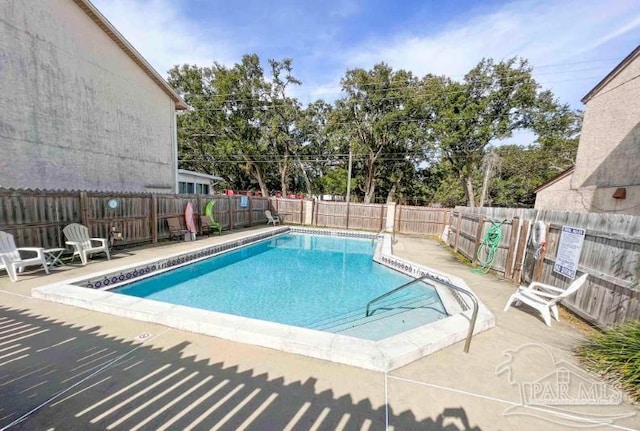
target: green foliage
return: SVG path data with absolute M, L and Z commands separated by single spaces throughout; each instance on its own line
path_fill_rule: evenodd
M 367 70 L 358 68 L 347 71 L 341 82 L 344 95 L 332 105 L 320 100 L 305 106 L 291 96 L 289 89 L 300 84 L 293 74 L 292 59 L 269 60 L 266 75 L 257 55 L 246 55 L 233 67 L 215 63 L 210 67 L 176 66 L 169 71 L 169 82 L 192 108 L 178 116 L 179 167 L 222 176 L 233 189 L 259 189 L 267 195 L 270 191 L 343 194 L 346 187 L 347 153 L 353 153 L 352 193 L 366 202 L 395 201 L 451 206 L 465 204 L 475 205 L 478 200 L 500 206 L 531 206 L 535 198 L 533 189 L 573 164 L 582 116 L 556 100 L 550 91 L 541 91 L 531 75 L 531 69 L 525 60 L 515 58 L 497 63 L 490 59 L 483 60 L 460 81 L 431 75 L 419 78 L 404 70 L 396 70 L 382 62 Z M 530 129 L 538 136 L 535 145 L 530 147 L 510 146 L 491 148 L 498 140 L 509 137 L 516 129 Z
M 327 173 L 316 178 L 313 184 L 314 192 L 321 194 L 344 195 L 347 187 L 347 172 L 346 168 L 336 167 L 335 168 L 328 170 Z M 352 182 L 352 190 L 354 186 Z
M 370 202 L 374 199 L 379 179 L 385 177 L 393 183 L 387 190 L 394 194 L 404 176 L 406 168 L 415 170 L 418 155 L 423 152 L 423 142 L 421 137 L 425 131 L 417 123 L 412 121 L 414 110 L 412 100 L 415 96 L 418 82 L 411 73 L 403 70 L 394 71 L 391 67 L 383 63 L 378 63 L 370 70 L 358 69 L 348 70 L 342 81 L 342 89 L 347 95 L 337 101 L 329 123 L 329 129 L 333 136 L 344 146 L 351 149 L 359 162 L 355 166 L 364 181 L 360 184 L 364 202 Z M 413 166 L 407 166 L 413 161 Z
M 599 373 L 607 379 L 614 382 L 624 389 L 636 401 L 640 401 L 640 320 L 634 320 L 618 326 L 603 333 L 596 332 L 589 336 L 587 340 L 577 348 L 576 352 L 584 364 L 589 370 Z
M 179 117 L 180 165 L 207 172 L 216 171 L 227 178 L 231 185 L 240 188 L 259 187 L 264 195 L 269 193 L 270 185 L 280 179 L 280 189 L 286 193 L 294 154 L 301 143 L 301 138 L 292 133 L 294 123 L 299 116 L 300 104 L 285 94 L 288 85 L 300 83 L 292 75 L 292 62 L 289 58 L 281 61 L 270 60 L 271 79 L 266 78 L 257 55 L 244 55 L 240 63 L 230 67 L 216 63 L 211 67 L 177 66 L 169 71 L 169 83 L 181 93 L 192 108 Z
M 470 206 L 475 206 L 476 201 L 473 183 L 474 172 L 481 164 L 486 148 L 492 141 L 511 137 L 513 130 L 527 126 L 528 112 L 535 104 L 537 85 L 531 75 L 531 69 L 525 60 L 514 58 L 496 64 L 490 59 L 484 59 L 465 76 L 462 83 L 436 77 L 427 77 L 426 81 L 431 81 L 431 87 L 436 89 L 429 100 L 435 106 L 430 137 L 438 147 L 460 181 Z
M 460 183 L 458 175 L 452 171 L 451 167 L 446 162 L 442 162 L 430 170 L 431 174 L 432 183 L 435 187 L 430 204 L 437 204 L 445 207 L 452 208 L 456 206 L 466 204 L 466 199 L 464 189 L 460 187 Z

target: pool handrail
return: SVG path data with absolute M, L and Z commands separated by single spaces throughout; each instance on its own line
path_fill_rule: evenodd
M 476 323 L 479 305 L 478 306 L 478 301 L 474 294 L 469 291 L 444 280 L 435 278 L 427 273 L 419 278 L 416 278 L 371 300 L 367 303 L 365 317 L 369 317 L 371 315 L 370 310 L 370 306 L 374 303 L 403 289 L 415 283 L 420 282 L 426 284 L 425 279 L 432 280 L 458 292 L 465 294 L 471 299 L 473 306 L 473 312 L 469 324 L 469 328 L 464 347 L 464 352 L 468 353 L 469 351 L 471 340 Z

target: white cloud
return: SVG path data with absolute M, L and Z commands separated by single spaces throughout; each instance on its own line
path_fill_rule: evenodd
M 416 74 L 435 73 L 460 78 L 484 56 L 499 60 L 518 55 L 530 60 L 535 69 L 534 74 L 543 87 L 552 88 L 559 98 L 577 108 L 581 106 L 579 99 L 586 93 L 637 45 L 637 30 L 640 25 L 640 11 L 635 0 L 618 0 L 611 2 L 596 0 L 565 0 L 561 1 L 517 0 L 491 10 L 469 11 L 464 19 L 454 16 L 438 32 L 427 26 L 409 27 L 401 34 L 375 34 L 368 42 L 354 44 L 332 34 L 343 29 L 311 24 L 300 31 L 296 25 L 275 28 L 269 25 L 258 25 L 247 16 L 216 16 L 216 11 L 212 9 L 188 18 L 187 13 L 195 5 L 188 0 L 92 0 L 97 7 L 132 44 L 163 76 L 175 64 L 211 65 L 213 60 L 230 65 L 236 62 L 245 51 L 257 52 L 260 56 L 278 58 L 293 54 L 296 74 L 305 84 L 290 91 L 305 104 L 319 98 L 331 101 L 340 96 L 340 80 L 347 68 L 360 67 L 368 68 L 383 60 L 394 67 L 412 70 Z M 359 15 L 360 2 L 349 0 L 332 10 L 332 15 L 344 16 Z M 268 16 L 274 7 L 264 3 L 258 10 Z M 218 24 L 207 21 L 204 17 L 214 16 Z M 201 8 L 206 2 L 195 3 Z
M 516 55 L 529 59 L 533 67 L 554 64 L 564 64 L 564 67 L 534 69 L 534 75 L 544 87 L 553 89 L 560 98 L 576 107 L 580 106 L 579 99 L 632 49 L 638 41 L 631 41 L 616 52 L 607 52 L 607 60 L 586 64 L 576 64 L 580 59 L 603 59 L 601 47 L 612 40 L 627 36 L 640 25 L 640 13 L 635 0 L 622 0 L 614 2 L 605 2 L 594 0 L 547 2 L 526 0 L 510 3 L 493 12 L 481 14 L 460 23 L 453 21 L 441 32 L 428 35 L 428 29 L 424 29 L 424 34 L 409 34 L 399 35 L 390 42 L 372 40 L 363 46 L 353 47 L 343 59 L 348 67 L 369 67 L 380 61 L 384 61 L 396 68 L 408 69 L 419 75 L 428 73 L 443 74 L 459 79 L 483 57 L 491 57 L 497 60 L 509 58 Z
M 139 1 L 125 0 L 91 0 L 100 11 L 134 47 L 162 76 L 166 76 L 166 72 L 176 64 L 197 64 L 203 66 L 211 65 L 214 59 L 219 62 L 227 63 L 231 57 L 230 44 L 222 38 L 212 38 L 210 34 L 204 36 L 198 24 L 190 21 L 181 14 L 181 1 L 161 0 L 143 0 Z

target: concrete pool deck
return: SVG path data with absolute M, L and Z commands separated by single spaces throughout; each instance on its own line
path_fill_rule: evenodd
M 31 288 L 192 248 L 195 243 L 176 243 L 117 252 L 112 262 L 97 258 L 85 267 L 70 265 L 55 269 L 49 277 L 40 271 L 20 276 L 18 283 L 11 283 L 2 271 L 0 280 L 0 429 L 26 414 L 26 419 L 14 429 L 225 429 L 284 430 L 385 429 L 386 422 L 396 430 L 418 430 L 569 429 L 591 425 L 590 429 L 640 429 L 639 407 L 613 399 L 610 405 L 598 405 L 587 397 L 611 398 L 608 392 L 583 393 L 584 405 L 552 407 L 554 385 L 547 379 L 560 371 L 594 391 L 604 387 L 598 379 L 582 372 L 570 351 L 583 335 L 565 319 L 548 328 L 535 314 L 516 307 L 503 314 L 502 307 L 515 287 L 490 275 L 474 274 L 435 241 L 422 238 L 399 237 L 393 253 L 399 257 L 462 277 L 496 317 L 496 327 L 473 338 L 469 355 L 462 352 L 462 341 L 386 374 L 183 331 L 32 298 Z M 244 236 L 248 229 L 197 241 L 198 246 Z M 541 405 L 532 394 L 531 388 L 546 388 L 548 405 Z

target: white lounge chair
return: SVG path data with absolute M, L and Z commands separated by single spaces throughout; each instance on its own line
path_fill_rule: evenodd
M 275 226 L 276 224 L 280 224 L 280 220 L 279 216 L 275 215 L 276 216 L 272 215 L 272 214 L 270 210 L 265 210 L 265 215 L 267 219 L 267 226 L 268 224 L 272 224 Z
M 515 301 L 516 305 L 520 302 L 524 303 L 528 305 L 541 313 L 543 319 L 547 326 L 551 326 L 551 314 L 557 320 L 559 320 L 558 309 L 557 304 L 565 298 L 577 292 L 578 289 L 583 286 L 587 278 L 588 274 L 584 274 L 572 282 L 566 289 L 562 289 L 546 284 L 538 282 L 532 282 L 528 287 L 520 286 L 516 292 L 509 299 L 504 309 L 505 312 Z
M 105 238 L 89 238 L 89 231 L 87 227 L 76 223 L 73 223 L 66 226 L 62 231 L 67 239 L 66 244 L 74 247 L 74 255 L 79 255 L 83 265 L 87 265 L 88 257 L 93 254 L 105 252 L 108 260 L 110 260 L 110 256 L 108 246 L 108 240 Z M 99 243 L 99 245 L 94 245 L 94 243 Z
M 9 277 L 13 282 L 17 281 L 17 274 L 23 272 L 24 268 L 30 266 L 42 265 L 47 275 L 49 272 L 44 252 L 44 248 L 36 247 L 24 247 L 18 248 L 16 247 L 13 235 L 0 231 L 0 268 L 4 267 L 8 273 Z M 23 258 L 20 252 L 36 253 L 36 257 Z

